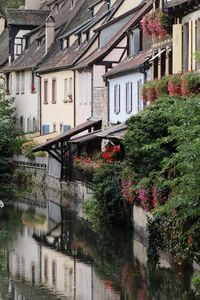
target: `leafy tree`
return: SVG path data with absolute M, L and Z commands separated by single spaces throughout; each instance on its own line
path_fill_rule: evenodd
M 126 167 L 131 175 L 135 177 L 138 187 L 142 184 L 152 188 L 153 185 L 162 186 L 167 186 L 171 192 L 167 203 L 157 209 L 156 213 L 157 217 L 149 226 L 151 245 L 157 245 L 161 248 L 168 249 L 177 262 L 195 259 L 198 263 L 200 260 L 200 255 L 199 251 L 200 245 L 200 124 L 200 98 L 198 96 L 187 98 L 179 98 L 165 97 L 160 99 L 136 116 L 132 117 L 128 122 L 128 132 L 125 139 L 126 155 Z M 157 235 L 160 239 L 155 241 Z M 152 257 L 151 252 L 148 257 Z
M 8 179 L 12 170 L 12 165 L 13 147 L 13 143 L 15 136 L 15 110 L 12 104 L 12 100 L 6 100 L 0 99 L 0 181 L 3 181 Z
M 96 226 L 96 228 L 104 224 L 119 223 L 126 223 L 130 218 L 130 208 L 128 204 L 123 198 L 121 192 L 121 173 L 122 171 L 120 163 L 117 162 L 113 163 L 108 163 L 103 165 L 95 172 L 93 181 L 94 183 L 94 199 L 87 202 L 85 206 L 86 213 L 91 222 Z

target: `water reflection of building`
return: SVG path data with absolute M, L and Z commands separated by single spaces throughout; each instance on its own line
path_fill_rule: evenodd
M 111 283 L 107 280 L 100 279 L 93 267 L 91 259 L 77 248 L 75 240 L 75 226 L 74 221 L 67 209 L 62 208 L 56 204 L 50 202 L 47 206 L 39 207 L 35 207 L 31 206 L 26 203 L 18 203 L 17 206 L 22 212 L 22 218 L 23 226 L 18 234 L 14 244 L 10 252 L 9 265 L 12 281 L 11 285 L 12 295 L 12 300 L 23 299 L 23 300 L 30 299 L 41 299 L 39 285 L 42 285 L 43 292 L 46 291 L 41 297 L 45 299 L 44 294 L 51 293 L 49 299 L 65 298 L 80 300 L 120 300 L 120 294 L 113 288 Z M 19 283 L 24 280 L 24 286 Z

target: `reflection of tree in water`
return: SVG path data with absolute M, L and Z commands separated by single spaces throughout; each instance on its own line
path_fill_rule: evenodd
M 73 237 L 80 249 L 92 258 L 96 272 L 101 279 L 105 281 L 105 286 L 111 287 L 115 290 L 120 291 L 121 295 L 121 300 L 172 300 L 192 300 L 196 299 L 193 292 L 191 290 L 191 270 L 186 270 L 181 272 L 178 270 L 158 269 L 153 272 L 147 271 L 146 267 L 139 263 L 136 258 L 133 257 L 132 233 L 126 229 L 113 228 L 102 229 L 100 233 L 97 234 L 93 232 L 84 224 L 74 220 L 73 222 L 74 228 Z
M 9 296 L 9 249 L 11 249 L 17 233 L 19 229 L 22 225 L 21 224 L 21 214 L 17 211 L 11 206 L 6 207 L 6 206 L 1 210 L 0 219 L 0 294 L 3 299 L 10 299 Z

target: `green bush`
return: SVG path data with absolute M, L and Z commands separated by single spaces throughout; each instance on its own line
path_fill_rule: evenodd
M 46 155 L 46 153 L 42 151 L 37 152 L 39 153 L 34 153 L 33 150 L 35 147 L 39 145 L 39 143 L 35 141 L 31 140 L 32 141 L 29 141 L 23 144 L 21 148 L 22 150 L 22 154 L 28 158 L 32 160 L 34 160 L 36 156 L 41 157 L 45 157 Z
M 116 162 L 102 165 L 99 169 L 95 172 L 93 182 L 94 180 L 94 199 L 86 204 L 86 212 L 90 220 L 94 223 L 102 224 L 121 223 L 126 223 L 130 218 L 130 207 L 128 203 L 123 199 L 121 192 L 121 174 L 122 170 L 121 168 L 121 164 Z
M 145 186 L 147 187 L 162 186 L 170 190 L 168 201 L 162 206 L 158 207 L 154 213 L 157 217 L 162 219 L 162 226 L 153 225 L 150 227 L 156 226 L 160 231 L 159 235 L 161 235 L 166 249 L 170 252 L 178 263 L 186 261 L 193 261 L 200 262 L 200 200 L 200 111 L 200 99 L 198 96 L 189 98 L 171 97 L 166 96 L 158 100 L 139 114 L 131 118 L 128 122 L 128 131 L 125 138 L 125 144 L 126 154 L 125 167 L 135 179 L 136 187 Z
M 30 141 L 26 138 L 16 138 L 13 142 L 13 150 L 14 154 L 20 154 L 18 155 L 22 154 L 22 146 L 25 142 L 26 143 Z

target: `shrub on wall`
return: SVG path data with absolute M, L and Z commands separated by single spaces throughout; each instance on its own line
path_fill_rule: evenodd
M 150 240 L 155 238 L 155 229 L 160 231 L 156 236 L 162 236 L 164 249 L 169 251 L 178 264 L 188 261 L 192 262 L 194 259 L 198 264 L 200 261 L 200 255 L 199 251 L 200 245 L 200 168 L 200 133 L 199 129 L 200 119 L 200 100 L 198 96 L 189 98 L 173 97 L 166 96 L 147 107 L 139 114 L 130 118 L 128 122 L 128 129 L 125 139 L 125 146 L 126 156 L 125 165 L 128 170 L 131 177 L 133 176 L 135 184 L 132 188 L 137 191 L 139 200 L 142 206 L 147 210 L 151 209 L 157 217 L 151 225 L 150 236 Z M 158 227 L 157 221 L 159 218 L 162 221 Z M 160 243 L 155 240 L 155 245 Z
M 93 181 L 94 183 L 94 199 L 87 202 L 86 207 L 86 212 L 88 216 L 91 221 L 98 220 L 99 224 L 123 223 L 127 223 L 128 220 L 130 220 L 130 208 L 128 203 L 123 199 L 121 191 L 121 174 L 122 170 L 121 167 L 121 163 L 116 162 L 109 164 L 104 164 L 95 172 Z

